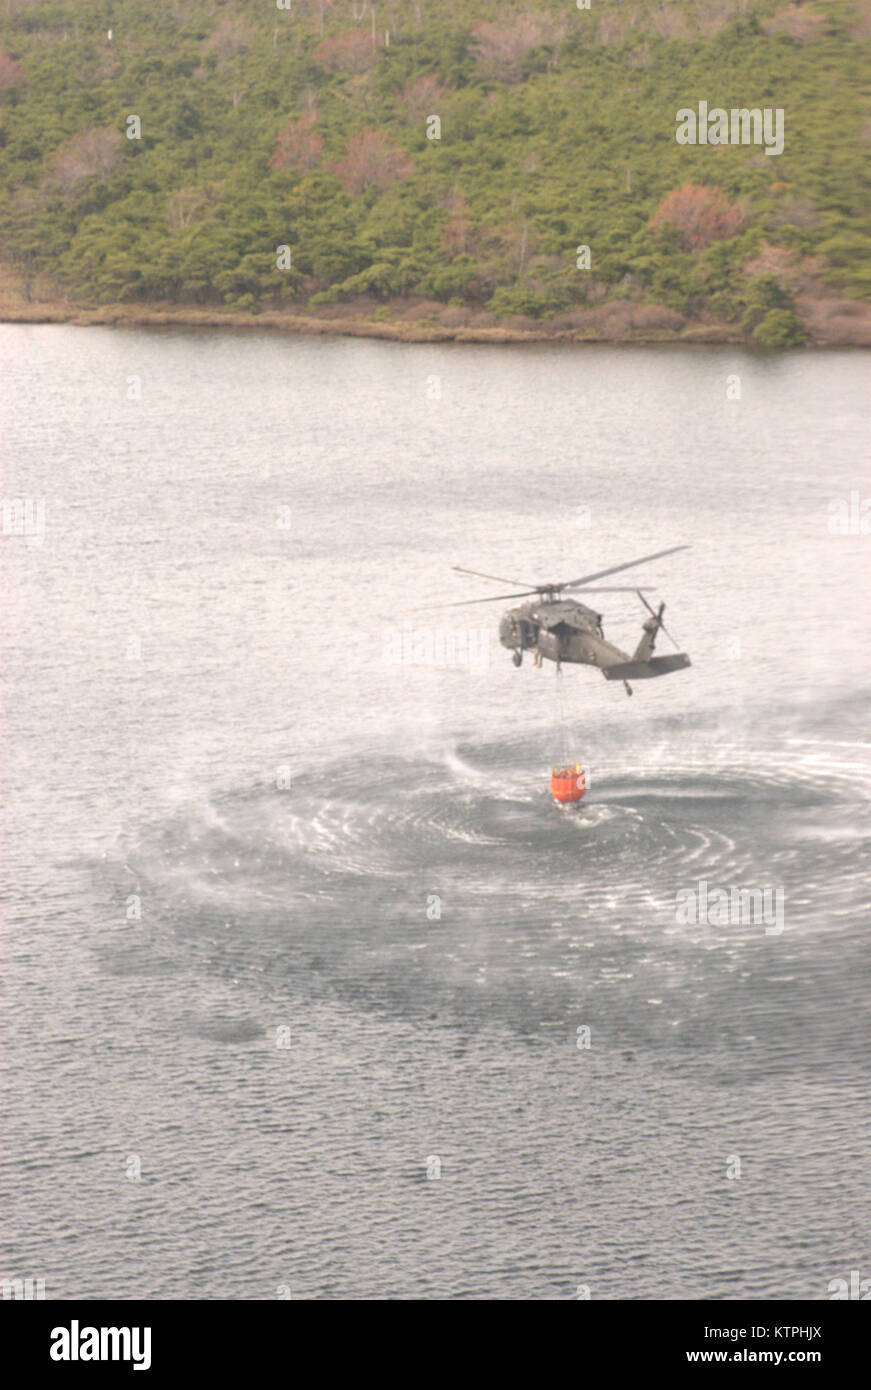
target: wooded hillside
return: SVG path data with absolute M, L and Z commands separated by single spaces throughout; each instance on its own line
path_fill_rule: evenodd
M 803 341 L 815 303 L 849 300 L 836 312 L 857 315 L 871 295 L 871 4 L 866 0 L 590 0 L 589 10 L 568 0 L 241 0 L 0 0 L 0 258 L 18 302 L 209 308 L 247 316 L 275 311 L 455 325 L 535 327 L 601 337 L 672 334 L 690 325 L 720 324 L 771 347 Z M 784 108 L 784 151 L 772 157 L 762 145 L 679 145 L 675 114 L 702 101 L 715 108 Z

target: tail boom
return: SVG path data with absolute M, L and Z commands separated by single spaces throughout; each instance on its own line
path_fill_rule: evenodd
M 646 660 L 632 659 L 601 668 L 606 679 L 626 681 L 659 677 L 690 666 L 691 661 L 687 653 L 676 653 L 662 656 L 653 656 Z

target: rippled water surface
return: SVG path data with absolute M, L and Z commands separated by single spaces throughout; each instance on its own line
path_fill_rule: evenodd
M 615 1298 L 826 1298 L 828 1281 L 868 1265 L 867 928 L 869 537 L 832 530 L 833 503 L 867 495 L 867 360 L 860 354 L 752 356 L 723 351 L 419 347 L 245 334 L 0 328 L 4 495 L 44 501 L 45 536 L 4 536 L 4 1274 L 45 1279 L 48 1297 L 444 1297 Z M 693 547 L 642 572 L 693 667 L 626 694 L 591 670 L 515 668 L 495 637 L 501 606 L 411 611 L 501 590 L 451 572 L 454 563 L 528 582 L 564 579 L 684 541 Z M 700 884 L 777 894 L 783 924 L 688 922 L 677 904 Z M 406 626 L 473 630 L 473 666 L 395 663 Z M 597 595 L 609 638 L 632 650 L 645 614 L 632 594 Z M 590 790 L 577 808 L 555 807 L 546 787 L 552 760 L 582 757 Z M 726 378 L 739 375 L 741 400 L 727 399 Z

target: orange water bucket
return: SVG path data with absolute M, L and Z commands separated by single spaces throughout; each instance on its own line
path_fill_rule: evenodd
M 574 765 L 553 766 L 550 784 L 550 791 L 556 801 L 560 803 L 572 803 L 580 801 L 586 793 L 586 779 L 581 763 L 577 761 Z

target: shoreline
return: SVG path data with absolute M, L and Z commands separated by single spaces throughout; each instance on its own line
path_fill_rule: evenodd
M 560 327 L 534 321 L 493 323 L 453 321 L 446 322 L 426 306 L 413 306 L 403 316 L 375 318 L 344 305 L 340 312 L 316 313 L 266 309 L 257 313 L 167 305 L 136 306 L 115 304 L 93 307 L 63 301 L 9 302 L 0 300 L 0 323 L 39 324 L 69 324 L 75 326 L 272 329 L 300 336 L 357 337 L 407 343 L 545 344 L 639 346 L 726 346 L 766 352 L 732 324 L 689 322 L 673 327 L 629 327 L 623 332 L 615 325 L 604 332 L 592 323 Z M 871 305 L 861 301 L 809 299 L 799 305 L 807 337 L 802 349 L 871 348 Z M 451 311 L 439 305 L 445 318 Z

